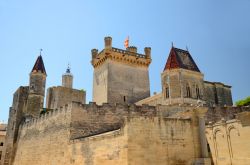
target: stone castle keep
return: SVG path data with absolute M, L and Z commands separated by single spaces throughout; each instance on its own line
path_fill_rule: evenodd
M 73 89 L 73 75 L 69 67 L 62 76 L 62 86 L 47 88 L 45 108 L 43 107 L 45 98 L 45 89 L 47 74 L 41 54 L 37 59 L 30 75 L 29 86 L 20 86 L 14 94 L 13 103 L 9 111 L 9 117 L 6 136 L 0 165 L 80 165 L 195 165 L 209 165 L 213 164 L 220 165 L 250 165 L 250 144 L 248 140 L 250 136 L 250 107 L 234 107 L 231 94 L 231 86 L 218 82 L 205 81 L 204 76 L 193 59 L 189 51 L 172 47 L 161 76 L 162 92 L 150 96 L 150 84 L 148 68 L 152 60 L 150 47 L 146 47 L 143 54 L 138 53 L 136 47 L 131 46 L 124 50 L 112 47 L 112 37 L 105 37 L 104 42 L 105 48 L 100 52 L 96 49 L 91 49 L 93 72 L 93 101 L 86 104 L 86 91 Z

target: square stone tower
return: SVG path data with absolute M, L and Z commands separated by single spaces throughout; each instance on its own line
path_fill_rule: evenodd
M 198 67 L 194 61 L 189 51 L 180 49 L 178 48 L 172 47 L 165 66 L 163 73 L 161 74 L 162 84 L 162 88 L 163 100 L 169 104 L 181 103 L 196 104 L 197 102 L 201 102 L 205 103 L 204 100 L 204 75 L 200 71 Z
M 149 97 L 150 95 L 149 77 L 148 68 L 151 62 L 151 48 L 147 47 L 144 50 L 146 54 L 141 54 L 137 53 L 137 47 L 131 46 L 124 50 L 112 47 L 112 37 L 105 37 L 105 47 L 99 54 L 97 49 L 92 49 L 92 60 L 91 62 L 94 68 L 93 83 L 93 101 L 98 104 L 107 103 L 134 103 L 142 99 Z

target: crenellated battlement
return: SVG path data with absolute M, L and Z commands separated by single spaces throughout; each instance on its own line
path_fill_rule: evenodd
M 72 102 L 71 104 L 63 106 L 59 109 L 52 110 L 42 115 L 38 118 L 33 118 L 20 126 L 20 131 L 24 132 L 34 130 L 39 130 L 40 132 L 49 129 L 53 130 L 62 125 L 70 130 L 70 140 L 79 139 L 95 136 L 112 131 L 118 130 L 123 128 L 126 122 L 143 119 L 143 120 L 154 121 L 155 117 L 159 120 L 169 120 L 178 122 L 183 120 L 183 122 L 192 120 L 193 116 L 196 112 L 197 109 L 209 109 L 205 117 L 207 122 L 214 122 L 220 120 L 224 118 L 227 120 L 235 118 L 236 114 L 242 112 L 246 111 L 250 111 L 250 107 L 235 107 L 231 106 L 219 107 L 205 107 L 202 105 L 199 106 L 195 105 L 162 105 L 150 106 L 146 104 L 140 105 L 131 104 L 113 103 L 103 103 L 102 105 L 98 105 L 94 102 L 89 102 L 89 104 L 83 104 L 79 102 Z
M 140 54 L 134 51 L 126 50 L 124 50 L 112 47 L 112 49 L 107 49 L 109 50 L 104 49 L 99 53 L 98 54 L 97 49 L 92 49 L 92 60 L 91 62 L 94 68 L 99 66 L 109 59 L 113 61 L 126 63 L 126 64 L 142 66 L 143 67 L 148 67 L 151 62 L 151 57 L 148 55 Z
M 75 111 L 79 110 L 83 111 L 87 113 L 92 113 L 101 114 L 105 115 L 107 113 L 115 115 L 120 115 L 124 117 L 130 115 L 142 116 L 146 117 L 147 116 L 159 116 L 163 111 L 168 113 L 165 117 L 171 116 L 172 114 L 176 114 L 180 112 L 184 112 L 185 110 L 189 110 L 197 108 L 197 105 L 188 105 L 184 104 L 174 105 L 161 105 L 159 104 L 155 106 L 151 106 L 146 104 L 140 105 L 131 104 L 113 103 L 103 103 L 102 105 L 98 105 L 94 102 L 89 102 L 89 104 L 83 104 L 79 102 L 72 102 L 71 104 L 63 106 L 59 109 L 52 110 L 40 115 L 40 118 L 33 118 L 20 125 L 21 128 L 26 128 L 39 123 L 45 122 L 60 115 L 68 114 L 69 115 Z M 240 106 L 242 107 L 234 106 L 224 106 L 222 107 L 209 107 L 206 117 L 209 121 L 221 120 L 221 118 L 230 119 L 234 119 L 236 114 L 241 112 L 250 111 L 250 106 Z
M 51 119 L 54 118 L 58 117 L 62 115 L 70 115 L 71 107 L 71 103 L 70 105 L 66 105 L 62 107 L 59 109 L 52 110 L 40 115 L 38 118 L 25 119 L 29 121 L 26 121 L 22 124 L 20 126 L 21 129 L 28 128 L 33 126 L 37 124 L 40 124 L 45 123 Z
M 145 53 L 145 55 L 137 52 L 137 47 L 133 46 L 130 46 L 125 50 L 113 47 L 112 46 L 112 38 L 110 37 L 105 37 L 105 49 L 103 49 L 99 54 L 97 49 L 92 49 L 91 52 L 92 56 L 92 60 L 91 62 L 94 68 L 95 68 L 101 65 L 107 60 L 109 59 L 113 61 L 127 63 L 125 64 L 135 65 L 143 67 L 148 67 L 151 62 L 151 48 L 149 47 L 145 47 L 144 51 Z
M 110 112 L 114 114 L 122 114 L 126 116 L 126 114 L 137 114 L 145 116 L 146 115 L 156 115 L 157 113 L 157 108 L 154 106 L 150 106 L 146 104 L 144 104 L 140 106 L 133 104 L 112 103 L 103 103 L 102 105 L 98 105 L 94 102 L 89 102 L 89 104 L 82 104 L 78 102 L 72 102 L 72 109 L 80 109 L 84 111 L 92 113 L 92 112 L 99 113 L 103 113 Z

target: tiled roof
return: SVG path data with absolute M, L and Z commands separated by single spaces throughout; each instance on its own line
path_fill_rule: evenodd
M 180 68 L 194 71 L 199 72 L 200 72 L 199 68 L 198 67 L 194 61 L 189 51 L 180 49 L 173 47 L 172 47 L 164 69 L 165 70 L 169 69 L 169 70 L 177 68 Z
M 44 65 L 43 60 L 41 55 L 39 55 L 31 72 L 40 72 L 46 74 L 46 71 Z

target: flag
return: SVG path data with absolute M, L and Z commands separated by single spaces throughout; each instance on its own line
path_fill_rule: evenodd
M 125 39 L 124 44 L 125 48 L 128 48 L 129 46 L 129 36 Z

